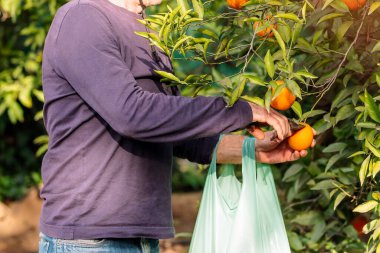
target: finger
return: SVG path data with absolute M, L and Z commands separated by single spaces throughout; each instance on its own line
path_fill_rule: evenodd
M 302 150 L 299 152 L 301 157 L 306 157 L 308 153 L 307 150 Z
M 316 144 L 316 140 L 314 138 L 311 145 L 311 147 L 314 147 Z
M 251 134 L 256 138 L 259 140 L 263 140 L 265 137 L 265 133 L 259 128 L 255 126 L 252 126 L 249 130 L 250 134 Z
M 314 137 L 316 134 L 317 136 L 317 132 L 313 127 L 312 129 Z
M 271 115 L 268 120 L 268 124 L 270 124 L 274 129 L 277 133 L 278 139 L 282 140 L 281 141 L 285 139 L 287 134 L 285 133 L 287 132 L 285 123 L 278 117 L 274 116 L 276 115 Z
M 284 135 L 283 130 L 280 124 L 274 120 L 271 120 L 271 125 L 275 131 L 276 135 L 275 133 L 277 139 L 279 139 L 279 141 L 283 141 L 284 139 Z
M 277 112 L 273 110 L 272 112 L 271 110 L 271 117 L 275 118 L 278 123 L 281 127 L 281 131 L 283 139 L 284 139 L 290 136 L 291 134 L 291 128 L 289 123 L 288 118 Z
M 292 133 L 288 118 L 275 110 L 270 111 L 272 112 L 275 117 L 277 117 L 278 120 L 282 126 L 284 131 L 284 138 L 290 137 Z

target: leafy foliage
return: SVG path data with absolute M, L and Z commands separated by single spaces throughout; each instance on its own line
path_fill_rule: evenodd
M 41 183 L 39 172 L 41 160 L 36 157 L 35 153 L 41 154 L 46 150 L 47 138 L 43 137 L 36 138 L 45 133 L 42 123 L 42 109 L 43 95 L 41 89 L 41 67 L 43 43 L 54 14 L 58 6 L 67 1 L 46 0 L 38 1 L 29 0 L 25 1 L 17 0 L 0 0 L 0 7 L 0 124 L 0 200 L 20 198 L 25 194 L 27 187 Z M 41 144 L 46 144 L 38 151 L 38 146 L 34 144 L 34 139 Z
M 229 9 L 225 1 L 212 1 L 202 2 L 203 8 L 188 3 L 179 11 L 161 8 L 157 15 L 151 15 L 151 29 L 159 35 L 149 39 L 155 44 L 162 43 L 163 50 L 169 52 L 174 62 L 176 74 L 169 77 L 165 72 L 160 75 L 183 87 L 184 94 L 195 96 L 199 94 L 224 96 L 230 107 L 240 98 L 269 108 L 272 98 L 280 92 L 274 80 L 285 80 L 286 86 L 298 99 L 290 111 L 285 112 L 286 116 L 311 124 L 318 132 L 318 146 L 310 152 L 308 157 L 295 163 L 275 166 L 283 173 L 277 178 L 282 194 L 283 209 L 292 248 L 295 252 L 364 252 L 380 252 L 379 240 L 380 230 L 379 216 L 380 208 L 378 176 L 380 169 L 380 117 L 380 67 L 380 21 L 379 2 L 370 0 L 360 10 L 351 12 L 341 0 L 328 0 L 323 2 L 251 0 L 240 10 Z M 367 235 L 360 238 L 351 223 L 357 213 L 363 213 L 369 222 L 363 230 Z M 262 31 L 271 28 L 272 35 L 259 36 L 258 27 L 254 22 L 260 22 Z M 171 27 L 166 33 L 160 32 L 164 27 Z M 272 22 L 271 16 L 277 26 L 274 30 Z M 366 248 L 361 240 L 368 242 Z

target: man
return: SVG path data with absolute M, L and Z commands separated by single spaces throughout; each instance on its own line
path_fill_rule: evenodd
M 306 151 L 293 151 L 282 141 L 291 134 L 289 125 L 285 117 L 274 111 L 270 113 L 256 105 L 238 101 L 233 108 L 226 108 L 222 98 L 210 97 L 187 98 L 179 96 L 178 90 L 160 83 L 160 77 L 153 73 L 155 69 L 171 71 L 170 59 L 158 49 L 152 49 L 147 40 L 136 35 L 134 31 L 144 31 L 145 27 L 136 20 L 145 6 L 159 4 L 160 0 L 141 2 L 137 0 L 72 0 L 57 12 L 46 39 L 43 62 L 44 118 L 46 128 L 49 135 L 49 148 L 42 163 L 42 173 L 44 184 L 41 195 L 44 201 L 40 222 L 41 236 L 39 252 L 158 252 L 158 239 L 174 237 L 171 209 L 171 164 L 173 155 L 201 163 L 208 163 L 220 133 L 225 133 L 244 128 L 253 122 L 262 122 L 273 126 L 279 137 L 274 141 L 269 140 L 272 133 L 266 133 L 264 141 L 258 141 L 256 157 L 260 161 L 270 163 L 290 161 L 306 155 Z M 230 135 L 223 139 L 217 153 L 219 163 L 239 163 L 241 159 L 241 148 L 243 137 Z

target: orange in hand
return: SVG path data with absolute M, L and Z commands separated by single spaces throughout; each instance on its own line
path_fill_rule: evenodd
M 254 30 L 256 30 L 256 34 L 261 37 L 267 37 L 265 36 L 272 37 L 274 36 L 272 29 L 277 29 L 277 25 L 274 20 L 274 19 L 271 15 L 267 15 L 265 18 L 265 22 L 270 22 L 269 26 L 266 27 L 268 28 L 262 28 L 263 24 L 264 23 L 260 21 L 256 21 L 254 24 Z
M 313 141 L 314 135 L 313 130 L 311 126 L 305 123 L 302 123 L 305 127 L 301 129 L 296 132 L 291 136 L 288 139 L 288 143 L 291 148 L 298 151 L 305 150 L 311 146 Z
M 243 5 L 247 2 L 249 1 L 247 0 L 227 0 L 228 6 L 234 9 L 235 9 L 239 10 L 243 8 Z
M 272 107 L 278 110 L 287 110 L 292 106 L 296 99 L 296 97 L 292 94 L 288 88 L 284 87 L 280 92 L 279 95 L 274 98 L 271 103 L 271 107 Z M 283 80 L 279 80 L 275 82 L 279 85 L 284 85 L 284 81 Z M 272 90 L 272 95 L 274 92 L 274 90 Z
M 366 2 L 366 0 L 343 0 L 343 1 L 347 6 L 349 9 L 350 10 L 357 10 L 364 6 Z

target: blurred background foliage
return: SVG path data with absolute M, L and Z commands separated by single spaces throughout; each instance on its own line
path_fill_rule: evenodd
M 203 21 L 197 23 L 186 35 L 213 40 L 206 49 L 203 42 L 191 52 L 184 54 L 179 50 L 173 50 L 173 61 L 176 77 L 183 81 L 191 74 L 205 75 L 194 83 L 181 85 L 183 95 L 190 96 L 197 94 L 226 96 L 226 90 L 230 90 L 228 100 L 237 88 L 233 78 L 245 72 L 254 73 L 254 78 L 249 80 L 239 96 L 244 95 L 264 100 L 273 79 L 268 73 L 275 67 L 275 77 L 287 78 L 290 74 L 281 46 L 277 38 L 257 39 L 253 45 L 258 55 L 251 57 L 248 65 L 241 71 L 246 62 L 245 55 L 253 53 L 249 49 L 253 33 L 252 24 L 254 20 L 242 23 L 242 18 L 255 17 L 261 20 L 265 14 L 294 13 L 293 19 L 276 17 L 277 22 L 284 24 L 278 30 L 286 48 L 289 62 L 293 59 L 295 72 L 305 68 L 319 79 L 313 81 L 307 78 L 297 79 L 297 86 L 289 87 L 293 91 L 301 90 L 301 98 L 292 110 L 284 112 L 289 118 L 306 119 L 319 133 L 317 147 L 309 152 L 309 156 L 294 163 L 273 166 L 291 246 L 294 252 L 364 252 L 368 241 L 367 252 L 376 252 L 380 230 L 380 197 L 378 179 L 380 168 L 380 108 L 380 72 L 379 68 L 380 56 L 380 16 L 376 1 L 369 0 L 362 10 L 350 12 L 341 0 L 314 1 L 251 1 L 242 13 L 228 8 L 226 1 L 200 1 L 204 9 Z M 8 201 L 23 197 L 27 188 L 41 184 L 40 171 L 41 156 L 48 147 L 42 120 L 41 66 L 43 42 L 54 14 L 59 6 L 67 2 L 63 0 L 0 0 L 0 201 Z M 190 191 L 201 190 L 204 182 L 204 173 L 198 166 L 177 159 L 173 179 L 173 191 Z M 157 7 L 149 8 L 149 14 L 169 13 L 166 4 L 174 9 L 178 2 L 170 0 Z M 273 60 L 268 64 L 263 61 L 269 49 Z M 296 40 L 289 40 L 295 32 L 299 32 Z M 218 49 L 224 55 L 215 60 Z M 361 227 L 369 221 L 363 232 Z M 294 21 L 296 17 L 303 22 Z M 225 45 L 233 38 L 229 46 Z M 298 22 L 303 25 L 297 28 Z

